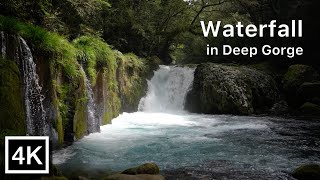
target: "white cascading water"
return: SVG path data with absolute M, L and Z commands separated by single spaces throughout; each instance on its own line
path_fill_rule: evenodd
M 194 77 L 194 68 L 173 66 L 160 66 L 160 69 L 154 72 L 153 78 L 148 82 L 148 92 L 146 96 L 140 100 L 139 107 L 139 111 L 150 112 L 179 112 L 183 111 L 184 107 L 184 103 L 186 95 L 193 81 Z
M 96 112 L 96 106 L 93 97 L 93 93 L 92 86 L 90 81 L 87 77 L 85 71 L 84 72 L 82 65 L 81 68 L 81 72 L 82 70 L 85 78 L 86 92 L 87 100 L 88 98 L 87 105 L 87 121 L 88 133 L 100 132 L 100 123 L 99 119 L 95 116 Z
M 21 59 L 19 63 L 21 63 L 23 80 L 24 86 L 24 94 L 25 102 L 26 114 L 27 134 L 32 135 L 50 135 L 50 127 L 48 122 L 46 122 L 46 113 L 43 105 L 43 101 L 45 97 L 41 94 L 42 88 L 39 84 L 39 78 L 36 72 L 36 65 L 33 58 L 31 51 L 29 47 L 24 39 L 20 37 L 19 39 L 20 51 Z
M 6 56 L 6 42 L 5 33 L 2 31 L 0 32 L 1 36 L 1 42 L 2 46 L 1 49 L 2 58 L 5 58 Z

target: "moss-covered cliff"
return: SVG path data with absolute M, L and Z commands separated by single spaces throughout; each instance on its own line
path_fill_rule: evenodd
M 89 133 L 88 126 L 88 111 L 87 107 L 88 101 L 86 78 L 89 80 L 92 87 L 95 106 L 95 117 L 99 119 L 99 125 L 110 123 L 112 119 L 124 111 L 136 111 L 140 98 L 144 95 L 146 88 L 146 78 L 155 67 L 154 58 L 142 59 L 132 54 L 124 54 L 111 48 L 108 44 L 98 37 L 89 35 L 87 36 L 81 36 L 70 42 L 66 38 L 55 33 L 49 32 L 39 27 L 28 24 L 22 23 L 14 19 L 0 16 L 1 46 L 1 56 L 11 60 L 7 60 L 1 59 L 0 65 L 1 89 L 0 87 L 1 100 L 0 104 L 6 104 L 6 106 L 1 106 L 0 112 L 1 122 L 1 130 L 5 130 L 1 134 L 8 133 L 13 127 L 17 130 L 12 134 L 25 134 L 25 122 L 23 90 L 24 83 L 20 74 L 23 70 L 15 60 L 20 52 L 16 50 L 20 47 L 19 38 L 25 39 L 31 50 L 36 67 L 37 74 L 39 77 L 39 84 L 42 88 L 40 93 L 45 97 L 43 103 L 46 114 L 46 119 L 50 126 L 55 137 L 50 137 L 54 144 L 57 145 L 76 140 L 81 138 Z

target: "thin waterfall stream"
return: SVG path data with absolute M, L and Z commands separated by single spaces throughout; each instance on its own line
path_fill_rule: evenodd
M 87 119 L 88 133 L 100 132 L 100 121 L 96 115 L 96 105 L 93 98 L 93 94 L 92 85 L 85 72 L 83 69 L 82 65 L 81 67 L 81 71 L 84 73 L 86 90 L 87 104 Z
M 34 63 L 32 53 L 25 40 L 19 37 L 21 55 L 22 59 L 20 62 L 22 67 L 25 97 L 26 116 L 27 116 L 26 120 L 27 124 L 27 134 L 32 135 L 49 135 L 49 124 L 46 120 L 46 113 L 43 105 L 43 101 L 45 97 L 41 94 L 42 88 L 39 84 L 39 78 L 36 72 L 36 64 Z

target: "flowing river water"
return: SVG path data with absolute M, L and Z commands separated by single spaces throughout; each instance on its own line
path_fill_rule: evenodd
M 290 119 L 256 116 L 207 115 L 187 113 L 183 109 L 184 99 L 189 88 L 192 83 L 194 69 L 186 67 L 162 66 L 155 73 L 154 77 L 148 82 L 148 91 L 146 97 L 141 99 L 138 112 L 132 113 L 124 113 L 114 119 L 111 124 L 100 127 L 101 132 L 91 134 L 63 149 L 53 152 L 53 163 L 58 165 L 66 176 L 83 175 L 93 179 L 107 173 L 119 171 L 148 162 L 154 162 L 160 167 L 162 175 L 169 179 L 278 179 L 292 179 L 290 172 L 300 165 L 306 163 L 320 163 L 320 122 L 316 119 Z

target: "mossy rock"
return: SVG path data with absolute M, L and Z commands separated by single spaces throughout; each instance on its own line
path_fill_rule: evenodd
M 320 107 L 319 105 L 308 102 L 305 103 L 299 108 L 301 112 L 307 115 L 320 115 Z
M 0 59 L 0 120 L 1 134 L 5 134 L 9 132 L 12 135 L 25 135 L 25 118 L 23 97 L 21 93 L 22 91 L 20 76 L 19 70 L 17 66 L 14 62 L 10 60 Z
M 122 172 L 122 174 L 136 175 L 139 174 L 148 174 L 155 175 L 160 173 L 160 170 L 158 166 L 154 163 L 148 163 L 132 168 L 128 169 Z
M 66 177 L 62 176 L 45 176 L 41 177 L 41 180 L 68 180 Z
M 87 101 L 85 89 L 85 82 L 84 75 L 82 75 L 79 82 L 79 86 L 76 92 L 76 106 L 73 122 L 73 127 L 74 135 L 76 139 L 80 139 L 84 136 L 87 135 L 87 121 L 86 116 L 87 118 L 86 111 L 86 105 Z
M 302 97 L 304 100 L 309 101 L 315 98 L 320 98 L 320 82 L 311 83 L 307 82 L 305 83 L 304 83 L 299 87 L 298 92 L 299 97 Z
M 272 77 L 266 73 L 243 66 L 234 66 L 209 63 L 205 63 L 197 66 L 195 71 L 193 84 L 192 86 L 192 90 L 188 92 L 185 105 L 186 110 L 197 113 L 218 114 L 243 114 L 262 113 L 269 110 L 279 97 L 279 92 L 276 83 Z
M 306 165 L 303 165 L 296 169 L 292 174 L 292 176 L 298 180 L 319 180 L 320 178 L 320 165 L 316 164 L 310 164 Z
M 295 107 L 299 107 L 303 102 L 308 101 L 302 96 L 298 96 L 298 91 L 301 85 L 305 83 L 312 83 L 320 81 L 320 77 L 316 70 L 310 66 L 298 64 L 289 67 L 288 70 L 284 76 L 282 81 L 283 85 L 283 88 L 286 94 L 288 103 L 292 106 Z
M 58 167 L 57 165 L 52 164 L 51 168 L 50 175 L 55 176 L 62 176 L 62 172 L 61 171 Z
M 300 86 L 302 84 L 305 82 L 314 82 L 318 81 L 320 77 L 316 70 L 310 66 L 298 64 L 297 64 L 289 67 L 287 72 L 284 76 L 283 81 L 283 85 L 284 89 L 288 91 L 292 89 L 297 90 Z

